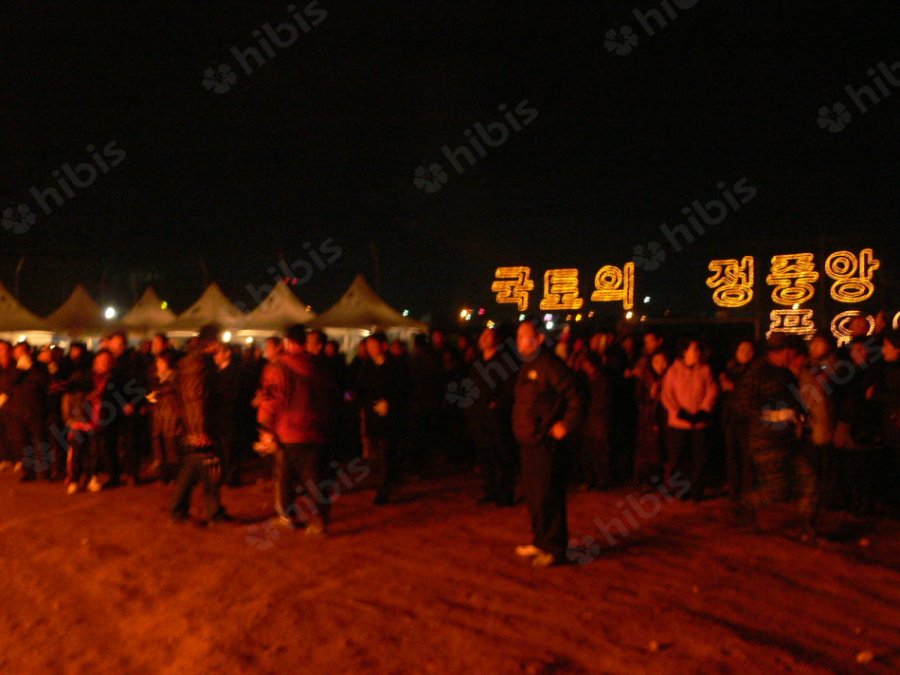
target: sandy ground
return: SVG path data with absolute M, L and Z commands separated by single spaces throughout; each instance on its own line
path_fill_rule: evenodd
M 210 528 L 171 524 L 165 511 L 173 489 L 158 484 L 67 497 L 60 483 L 19 484 L 7 473 L 0 476 L 0 673 L 310 672 L 459 673 L 898 672 L 900 661 L 900 525 L 885 519 L 835 529 L 832 539 L 809 544 L 781 535 L 752 536 L 732 528 L 724 499 L 693 505 L 647 497 L 638 511 L 628 490 L 570 495 L 570 534 L 580 544 L 572 565 L 540 570 L 515 557 L 513 547 L 529 540 L 524 505 L 505 510 L 475 506 L 479 481 L 470 475 L 406 484 L 396 504 L 373 509 L 368 489 L 341 495 L 328 536 L 322 540 L 274 529 L 264 520 L 271 512 L 271 486 L 263 482 L 223 493 L 226 506 L 243 522 Z M 627 535 L 610 525 L 614 546 L 596 525 L 620 518 Z

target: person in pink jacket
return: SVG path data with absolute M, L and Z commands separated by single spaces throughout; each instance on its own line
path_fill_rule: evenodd
M 688 473 L 691 488 L 680 495 L 684 499 L 693 499 L 698 501 L 702 498 L 709 443 L 709 428 L 718 394 L 718 388 L 710 366 L 702 361 L 702 347 L 696 339 L 685 339 L 679 345 L 676 360 L 666 373 L 663 380 L 661 398 L 667 417 L 666 437 L 668 456 L 666 467 L 666 485 L 671 485 L 672 476 L 677 472 Z

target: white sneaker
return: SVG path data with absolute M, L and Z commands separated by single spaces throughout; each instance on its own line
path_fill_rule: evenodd
M 540 568 L 547 568 L 555 565 L 559 562 L 553 554 L 541 551 L 539 554 L 532 559 L 532 566 Z
M 543 551 L 533 545 L 521 545 L 516 547 L 515 552 L 517 556 L 524 557 L 532 557 L 537 556 L 543 553 Z
M 98 492 L 102 490 L 103 486 L 97 476 L 93 476 L 88 484 L 87 489 L 90 492 Z
M 78 492 L 78 483 L 76 482 L 71 482 L 67 487 L 67 495 L 72 495 Z

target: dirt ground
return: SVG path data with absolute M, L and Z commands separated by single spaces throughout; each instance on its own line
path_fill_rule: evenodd
M 514 545 L 529 542 L 525 506 L 503 509 L 476 506 L 478 478 L 461 476 L 405 484 L 397 503 L 374 509 L 370 489 L 340 495 L 328 535 L 322 540 L 270 527 L 271 486 L 265 482 L 224 492 L 223 501 L 241 522 L 208 528 L 170 522 L 166 510 L 173 488 L 156 484 L 67 497 L 61 483 L 20 484 L 8 473 L 0 475 L 0 673 L 374 672 L 379 673 L 648 673 L 899 672 L 900 656 L 900 525 L 889 519 L 837 524 L 830 539 L 808 543 L 783 535 L 750 535 L 734 528 L 724 499 L 693 505 L 644 496 L 626 490 L 570 495 L 570 533 L 579 546 L 570 565 L 537 570 L 513 554 Z

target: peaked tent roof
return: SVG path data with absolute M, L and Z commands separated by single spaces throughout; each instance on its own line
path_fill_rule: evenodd
M 0 332 L 37 331 L 48 331 L 52 330 L 45 320 L 26 309 L 8 290 L 0 281 Z
M 316 316 L 312 311 L 308 310 L 306 305 L 298 299 L 283 280 L 279 280 L 266 298 L 244 319 L 241 330 L 282 331 L 297 323 L 306 323 Z
M 362 274 L 358 274 L 342 297 L 329 309 L 308 323 L 309 327 L 330 328 L 355 328 L 364 329 L 413 328 L 425 330 L 427 326 L 417 321 L 404 317 L 380 298 L 368 284 Z
M 80 283 L 75 288 L 70 296 L 59 308 L 46 317 L 46 322 L 57 332 L 73 335 L 96 333 L 102 333 L 110 328 L 109 322 L 105 319 L 102 309 Z
M 176 320 L 176 314 L 170 310 L 162 308 L 162 301 L 152 287 L 148 287 L 137 303 L 121 318 L 120 325 L 127 329 L 137 331 L 152 331 L 158 329 L 163 329 Z
M 224 329 L 239 327 L 245 316 L 225 295 L 219 286 L 214 281 L 207 288 L 196 302 L 184 312 L 178 316 L 176 320 L 165 327 L 165 331 L 187 331 L 196 332 L 203 326 L 207 324 L 216 324 Z

